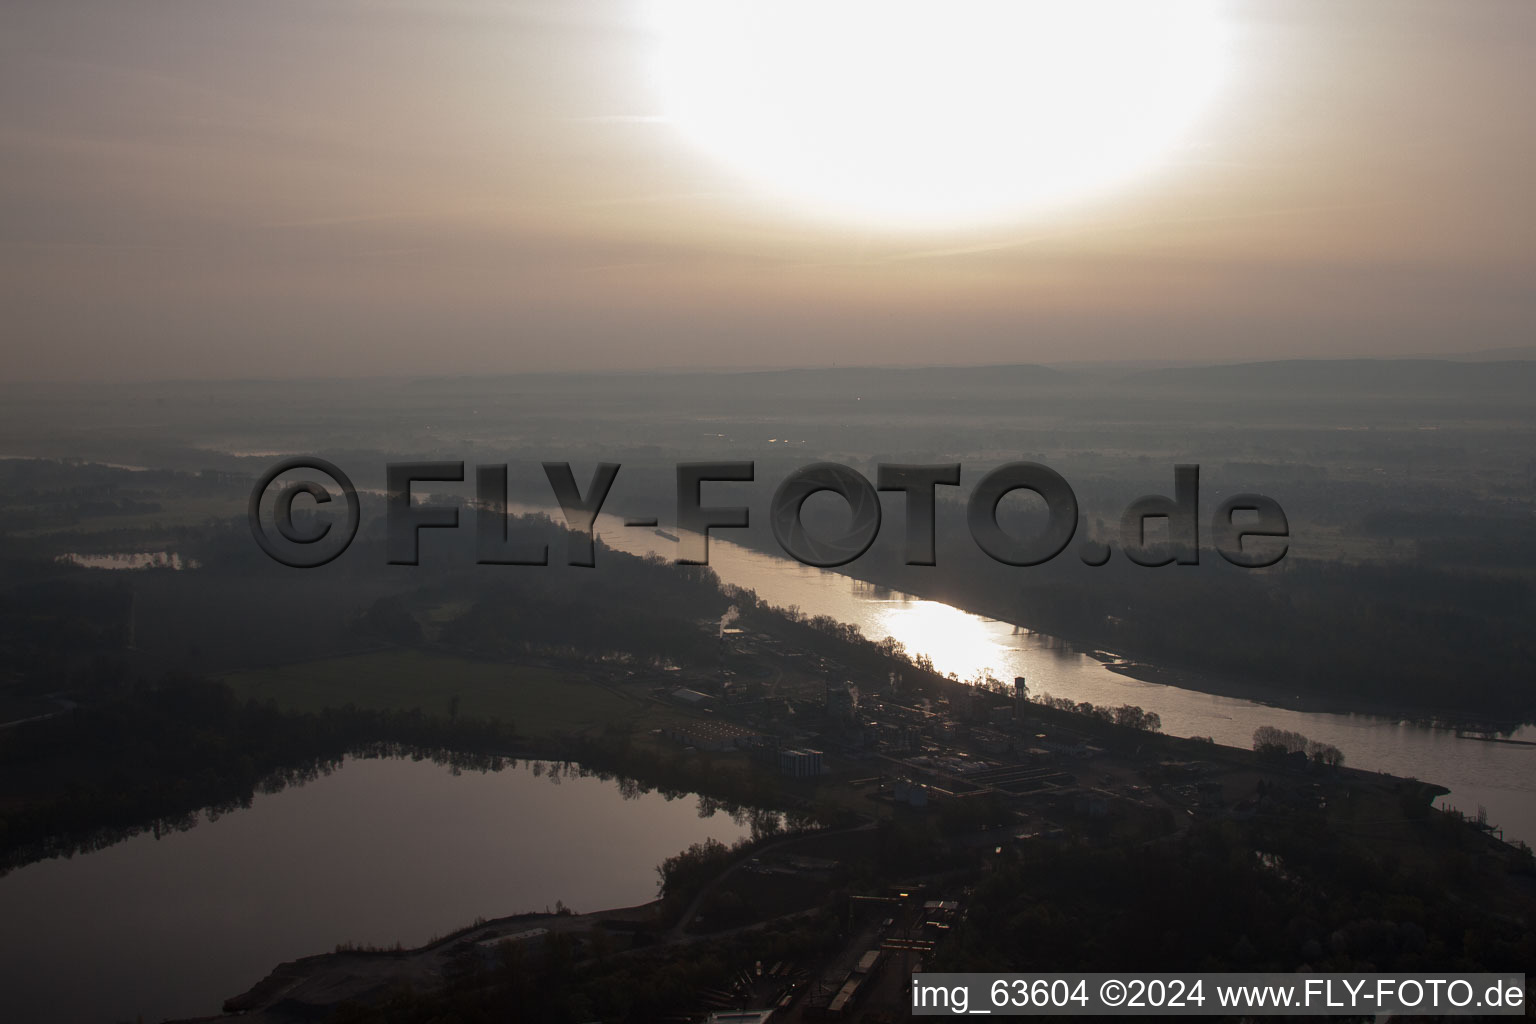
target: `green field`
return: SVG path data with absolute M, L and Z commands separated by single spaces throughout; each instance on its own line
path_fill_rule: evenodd
M 427 714 L 447 716 L 451 700 L 457 695 L 459 717 L 493 717 L 513 724 L 522 736 L 562 735 L 635 718 L 643 704 L 575 675 L 542 668 L 494 663 L 415 651 L 390 651 L 308 661 L 275 668 L 237 672 L 223 679 L 241 697 L 275 701 L 282 708 L 308 712 L 351 704 L 364 709 L 420 709 Z

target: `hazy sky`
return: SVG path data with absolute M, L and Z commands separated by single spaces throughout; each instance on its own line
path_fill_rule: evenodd
M 1050 215 L 1011 216 L 962 230 L 835 222 L 714 158 L 666 118 L 655 84 L 656 42 L 634 1 L 560 0 L 61 0 L 0 6 L 0 306 L 6 319 L 1 372 L 8 379 L 448 373 L 529 369 L 1022 362 L 1115 358 L 1266 358 L 1472 350 L 1536 342 L 1536 4 L 1528 0 L 1287 0 L 1224 3 L 1227 72 L 1214 104 L 1153 172 Z M 915 54 L 913 75 L 945 73 Z

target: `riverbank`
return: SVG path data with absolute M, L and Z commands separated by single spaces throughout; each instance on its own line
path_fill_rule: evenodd
M 442 984 L 452 965 L 455 952 L 467 947 L 493 955 L 498 941 L 521 941 L 550 934 L 580 935 L 596 928 L 635 931 L 651 925 L 658 915 L 660 900 L 644 904 L 584 914 L 556 913 L 522 913 L 478 922 L 411 949 L 343 949 L 284 962 L 247 990 L 224 1001 L 223 1014 L 239 1014 L 242 1020 L 262 1024 L 288 1024 L 325 1017 L 343 1002 L 366 1004 L 399 987 L 432 988 Z M 222 1019 L 215 1016 L 189 1019 L 178 1024 Z
M 866 638 L 891 637 L 938 672 L 968 681 L 984 670 L 1005 683 L 1025 676 L 1031 693 L 1112 707 L 1131 703 L 1159 715 L 1164 733 L 1208 737 L 1230 746 L 1250 747 L 1255 729 L 1268 725 L 1344 751 L 1348 764 L 1405 777 L 1432 778 L 1450 788 L 1459 807 L 1486 806 L 1490 819 L 1503 825 L 1510 836 L 1536 842 L 1536 789 L 1532 789 L 1529 746 L 1463 740 L 1444 715 L 1395 703 L 1371 705 L 1357 699 L 1277 692 L 1272 684 L 1204 674 L 1173 664 L 1153 675 L 1140 669 L 1109 671 L 1111 665 L 1145 664 L 1119 648 L 1029 631 L 1000 619 L 962 611 L 952 603 L 958 595 L 935 591 L 927 597 L 827 569 L 818 569 L 718 537 L 711 549 L 711 566 L 724 584 L 754 592 L 759 600 L 781 608 L 797 608 L 801 619 L 828 620 L 858 628 Z M 623 531 L 617 518 L 602 518 L 599 525 L 605 542 L 628 553 L 669 558 L 676 552 L 635 531 Z M 1525 727 L 1514 738 L 1536 740 L 1536 729 Z M 1481 734 L 1488 724 L 1475 722 L 1471 727 Z
M 1444 788 L 1373 772 L 1261 757 L 1248 750 L 1131 731 L 1086 719 L 1078 723 L 1102 745 L 1092 756 L 1092 789 L 1071 784 L 1063 801 L 1043 794 L 1018 794 L 1013 799 L 1032 824 L 944 830 L 940 842 L 949 861 L 901 876 L 904 898 L 919 877 L 948 879 L 949 888 L 913 896 L 915 902 L 958 895 L 987 878 L 986 850 L 1029 849 L 1044 857 L 1057 850 L 1140 850 L 1182 841 L 1205 825 L 1228 830 L 1251 828 L 1281 846 L 1301 830 L 1324 828 L 1337 839 L 1429 872 L 1443 855 L 1490 867 L 1510 863 L 1511 851 L 1490 837 L 1427 809 L 1429 801 Z M 282 963 L 248 990 L 225 1001 L 225 1013 L 263 1024 L 291 1024 L 325 1018 L 344 1003 L 362 1008 L 406 989 L 426 998 L 457 984 L 463 989 L 466 972 L 483 971 L 476 985 L 495 985 L 505 963 L 527 963 L 557 955 L 611 972 L 617 962 L 656 964 L 692 957 L 685 946 L 705 941 L 712 956 L 730 939 L 762 929 L 787 926 L 825 904 L 825 893 L 847 883 L 837 864 L 873 866 L 901 833 L 944 818 L 933 810 L 890 807 L 885 825 L 814 831 L 741 849 L 701 885 L 680 916 L 662 901 L 588 913 L 521 913 L 474 924 L 413 949 L 343 950 Z M 880 886 L 895 881 L 876 872 L 864 887 L 870 921 L 899 915 Z M 775 894 L 769 910 L 736 920 L 719 915 L 752 888 Z M 793 878 L 823 894 L 820 899 L 782 900 L 780 887 Z M 871 947 L 864 927 L 853 925 L 840 939 L 855 954 Z M 809 955 L 795 966 L 796 977 L 817 977 L 827 969 L 824 959 Z M 833 775 L 820 786 L 868 786 L 876 780 Z M 1102 811 L 1085 813 L 1077 808 L 1086 792 L 1104 803 Z M 1084 717 L 1041 710 L 1051 723 Z M 703 907 L 709 909 L 710 923 L 689 924 Z M 738 969 L 730 966 L 717 979 L 722 990 Z M 1226 792 L 1214 805 L 1209 794 Z
M 1482 737 L 1464 734 L 1471 721 L 1450 716 L 1446 711 L 1433 712 L 1422 708 L 1410 710 L 1401 706 L 1353 698 L 1300 693 L 1283 693 L 1272 685 L 1236 678 L 1209 676 L 1197 671 L 1156 665 L 1127 659 L 1113 660 L 1099 657 L 1100 651 L 1088 654 L 1103 662 L 1108 671 L 1140 681 L 1242 700 L 1301 713 L 1362 715 L 1449 731 L 1474 739 Z M 1508 726 L 1510 730 L 1520 728 L 1519 724 Z
M 517 914 L 480 921 L 411 949 L 344 949 L 281 963 L 250 988 L 224 1001 L 223 1013 L 261 1024 L 297 1024 L 327 1018 L 344 1004 L 367 1006 L 405 988 L 428 992 L 478 968 L 495 969 L 514 945 L 526 956 L 548 947 L 552 939 L 564 943 L 577 959 L 656 955 L 664 957 L 695 943 L 716 943 L 821 913 L 831 885 L 822 872 L 778 867 L 798 861 L 819 862 L 830 856 L 870 857 L 876 840 L 870 824 L 848 829 L 819 829 L 735 847 L 716 876 L 699 886 L 685 905 L 666 899 L 582 914 L 567 911 Z M 721 906 L 720 888 L 746 876 L 750 884 L 770 891 L 776 900 L 785 896 L 783 876 L 760 873 L 763 863 L 799 874 L 801 891 L 764 914 L 742 921 L 705 923 L 703 909 Z M 217 1021 L 226 1017 L 201 1017 L 196 1021 Z
M 1214 673 L 1200 665 L 1182 664 L 1176 659 L 1160 659 L 1156 665 L 1120 648 L 1109 637 L 1055 633 L 1036 629 L 1023 621 L 1017 610 L 957 592 L 953 586 L 923 586 L 906 577 L 899 580 L 865 565 L 866 559 L 827 571 L 899 596 L 946 604 L 958 610 L 1062 642 L 1066 649 L 1102 662 L 1111 671 L 1128 678 L 1221 697 L 1231 698 L 1302 713 L 1359 714 L 1438 729 L 1512 733 L 1532 721 L 1479 717 L 1475 712 L 1409 701 L 1385 701 L 1354 694 L 1300 692 L 1254 674 Z M 784 558 L 782 551 L 767 538 L 752 530 L 726 541 L 762 556 Z

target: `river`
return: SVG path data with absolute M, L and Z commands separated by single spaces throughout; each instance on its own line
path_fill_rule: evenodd
M 457 776 L 425 761 L 355 761 L 314 783 L 256 799 L 251 808 L 160 839 L 145 835 L 78 858 L 34 863 L 0 879 L 0 982 L 7 1020 L 89 1021 L 208 1014 L 281 961 L 329 950 L 339 942 L 416 945 L 477 918 L 552 907 L 558 898 L 583 911 L 635 904 L 655 896 L 655 864 L 707 835 L 731 843 L 745 831 L 723 815 L 700 820 L 694 799 L 669 802 L 656 793 L 625 801 L 615 784 L 589 778 L 540 779 L 525 769 Z M 1484 742 L 1380 716 L 1300 711 L 1125 677 L 1052 637 L 716 539 L 710 541 L 710 564 L 724 582 L 751 589 L 769 603 L 856 624 L 868 638 L 892 637 L 963 679 L 985 669 L 1002 680 L 1024 675 L 1032 692 L 1109 705 L 1132 703 L 1159 714 L 1167 734 L 1209 736 L 1221 743 L 1245 748 L 1258 725 L 1275 725 L 1339 747 L 1351 766 L 1439 782 L 1453 791 L 1442 801 L 1472 814 L 1480 804 L 1508 837 L 1536 841 L 1536 746 Z M 673 557 L 675 542 L 604 515 L 597 531 L 614 549 Z M 1536 729 L 1525 727 L 1511 738 L 1536 742 Z
M 696 797 L 669 801 L 656 792 L 625 800 L 617 784 L 593 778 L 536 776 L 526 767 L 456 776 L 429 761 L 348 759 L 341 769 L 308 784 L 256 798 L 251 807 L 158 839 L 146 834 L 78 857 L 37 862 L 0 877 L 0 1020 L 101 1023 L 212 1014 L 282 961 L 330 951 L 339 943 L 415 946 L 484 917 L 545 910 L 561 900 L 582 913 L 642 903 L 655 898 L 659 862 L 707 836 L 731 844 L 748 831 L 723 813 L 701 820 Z
M 968 679 L 983 669 L 1006 681 L 1023 675 L 1031 692 L 1104 705 L 1134 704 L 1159 714 L 1165 734 L 1210 737 L 1220 744 L 1248 748 L 1255 728 L 1269 724 L 1340 748 L 1349 766 L 1435 782 L 1452 790 L 1439 802 L 1475 816 L 1480 805 L 1507 837 L 1536 845 L 1536 746 L 1491 742 L 1458 736 L 1455 732 L 1373 715 L 1303 711 L 1200 691 L 1195 675 L 1183 674 L 1191 688 L 1141 681 L 1110 670 L 1103 661 L 1077 652 L 1058 638 L 866 583 L 838 573 L 742 547 L 712 534 L 709 564 L 725 583 L 753 590 L 768 603 L 853 624 L 868 638 L 896 637 L 911 655 L 927 654 L 940 672 Z M 675 557 L 675 543 L 649 529 L 624 527 L 619 518 L 603 515 L 596 529 L 604 542 L 617 550 Z M 1509 738 L 1536 744 L 1536 727 L 1525 726 Z M 543 510 L 523 506 L 512 511 L 548 514 Z

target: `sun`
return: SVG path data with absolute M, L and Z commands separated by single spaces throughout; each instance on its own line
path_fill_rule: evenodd
M 650 68 L 665 118 L 693 145 L 738 174 L 756 190 L 816 216 L 898 229 L 974 226 L 1049 213 L 1133 183 L 1176 155 L 1222 86 L 1228 61 L 1227 24 L 1215 0 L 643 0 L 644 23 L 654 42 Z

